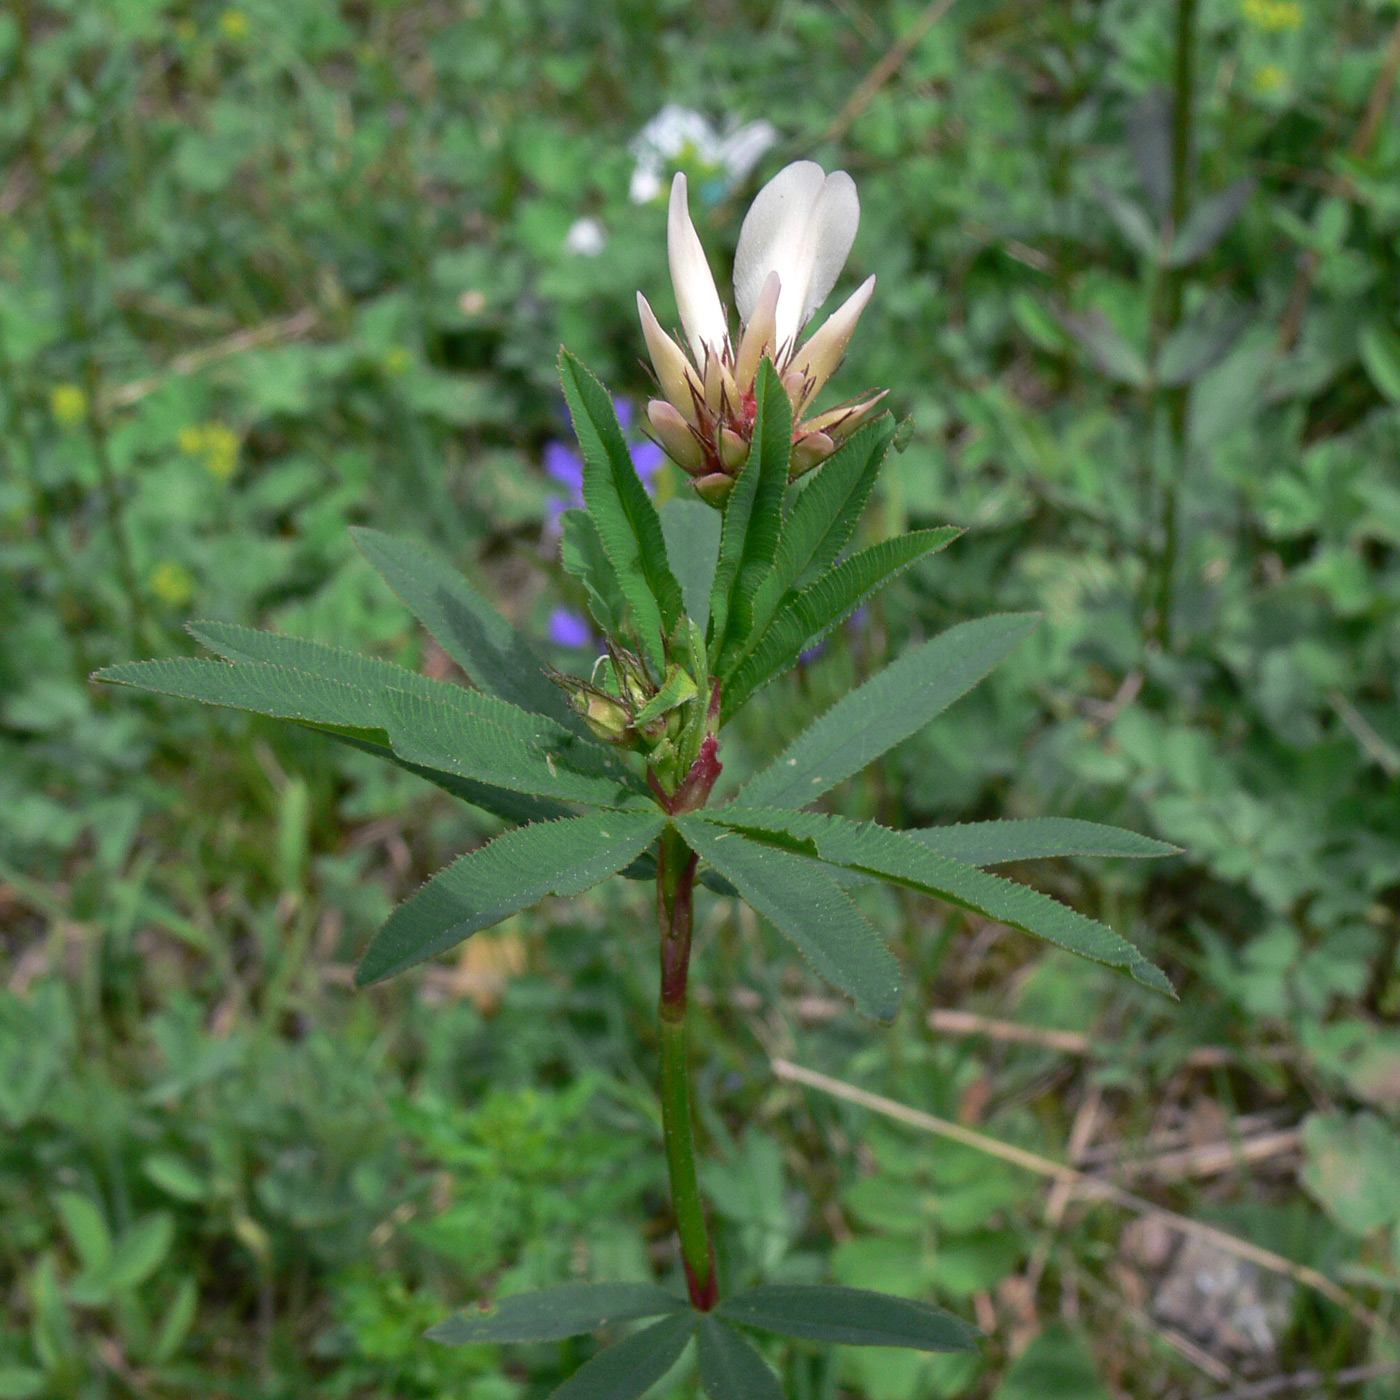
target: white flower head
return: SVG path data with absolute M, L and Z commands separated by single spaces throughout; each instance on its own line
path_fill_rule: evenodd
M 838 365 L 875 286 L 870 276 L 805 343 L 798 345 L 803 328 L 830 293 L 853 246 L 859 222 L 859 202 L 854 182 L 843 170 L 828 174 L 815 162 L 799 161 L 784 167 L 757 195 L 742 224 L 735 262 L 734 285 L 741 326 L 737 339 L 731 338 L 729 320 L 689 212 L 686 176 L 677 173 L 672 183 L 668 219 L 668 253 L 673 286 L 689 357 L 663 330 L 640 293 L 638 309 L 664 400 L 654 400 L 648 418 L 670 456 L 695 477 L 702 495 L 719 504 L 748 456 L 756 409 L 756 377 L 763 358 L 771 358 L 791 401 L 794 417 L 793 476 L 824 461 L 869 414 L 884 394 L 847 403 L 804 422 L 803 414 Z
M 859 224 L 860 206 L 854 181 L 844 170 L 827 175 L 816 162 L 800 161 L 788 165 L 763 187 L 751 206 L 742 225 L 734 266 L 735 299 L 741 318 L 747 322 L 770 273 L 777 272 L 781 287 L 776 315 L 778 345 L 793 345 L 799 332 L 830 293 L 851 251 Z

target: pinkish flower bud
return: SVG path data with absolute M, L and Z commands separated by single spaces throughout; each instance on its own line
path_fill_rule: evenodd
M 795 479 L 825 460 L 835 451 L 835 443 L 831 437 L 823 432 L 813 432 L 809 431 L 795 441 L 793 445 L 789 477 Z
M 674 462 L 692 476 L 704 470 L 704 456 L 702 448 L 691 428 L 681 414 L 670 402 L 653 399 L 647 405 L 648 421 L 660 445 Z
M 717 472 L 695 479 L 694 484 L 695 491 L 709 504 L 718 508 L 722 508 L 734 486 L 734 478 L 722 472 Z
M 731 428 L 724 428 L 720 434 L 719 451 L 720 459 L 726 471 L 736 475 L 748 459 L 751 443 Z
M 696 423 L 696 400 L 703 397 L 702 388 L 683 352 L 673 339 L 664 332 L 644 296 L 639 292 L 637 297 L 639 316 L 650 356 L 663 395 L 689 423 Z

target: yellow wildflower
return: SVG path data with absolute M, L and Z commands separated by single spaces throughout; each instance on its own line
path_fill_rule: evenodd
M 1274 98 L 1283 90 L 1286 84 L 1286 75 L 1283 69 L 1274 64 L 1264 64 L 1255 71 L 1252 78 L 1252 86 L 1257 96 L 1267 99 Z
M 56 421 L 63 424 L 73 424 L 79 422 L 85 417 L 87 410 L 87 396 L 80 386 L 70 383 L 62 383 L 53 387 L 50 396 L 51 410 Z
M 219 423 L 210 423 L 204 431 L 204 444 L 206 467 L 213 476 L 222 481 L 227 481 L 233 476 L 237 468 L 240 442 L 237 434 L 226 425 Z
M 247 14 L 237 9 L 231 8 L 223 11 L 219 18 L 219 27 L 225 38 L 235 41 L 245 38 L 250 31 L 250 22 Z
M 1301 28 L 1304 18 L 1304 12 L 1300 0 L 1242 0 L 1242 16 L 1248 24 L 1265 32 L 1290 32 Z
M 167 560 L 163 562 L 155 569 L 150 578 L 151 589 L 158 599 L 172 607 L 183 606 L 191 600 L 194 590 L 194 581 L 189 572 L 176 562 Z
M 206 469 L 221 482 L 230 479 L 237 469 L 240 441 L 236 432 L 225 424 L 216 421 L 201 425 L 187 425 L 179 431 L 178 444 L 181 450 L 191 456 L 203 456 Z

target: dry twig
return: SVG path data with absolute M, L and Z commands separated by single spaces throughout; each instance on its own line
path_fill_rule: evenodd
M 310 332 L 319 321 L 319 312 L 313 308 L 306 308 L 291 316 L 239 331 L 207 346 L 176 355 L 162 372 L 114 388 L 102 398 L 103 409 L 129 406 L 150 394 L 169 378 L 191 373 L 217 360 L 275 343 L 300 337 Z
M 901 67 L 921 41 L 952 7 L 956 0 L 932 0 L 920 16 L 873 67 L 854 91 L 841 111 L 823 134 L 822 141 L 839 141 L 869 105 L 878 91 Z
M 1182 1233 L 1206 1240 L 1223 1250 L 1320 1293 L 1369 1328 L 1390 1333 L 1385 1321 L 1320 1272 L 1210 1225 L 1169 1210 L 1106 1181 L 1034 1153 L 782 1059 L 774 1059 L 772 1066 L 778 1078 L 803 1084 L 912 1126 L 970 1147 L 1044 1177 L 1070 1183 L 1079 1199 L 1105 1201 L 1135 1212 L 1155 1216 Z

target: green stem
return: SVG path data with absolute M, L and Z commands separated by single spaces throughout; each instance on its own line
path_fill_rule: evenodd
M 698 1183 L 693 1134 L 687 1034 L 687 985 L 693 913 L 693 892 L 697 858 L 669 827 L 661 839 L 657 871 L 658 911 L 661 933 L 661 985 L 659 1009 L 661 1064 L 661 1101 L 665 1147 L 678 1235 L 692 1303 L 699 1311 L 711 1311 L 718 1303 L 718 1283 L 714 1253 Z
M 1181 231 L 1190 213 L 1194 131 L 1195 42 L 1197 0 L 1177 0 L 1173 83 L 1171 221 L 1173 238 Z M 1179 491 L 1187 466 L 1188 389 L 1184 386 L 1174 386 L 1162 392 L 1167 414 L 1173 461 L 1163 497 L 1161 528 L 1162 545 L 1158 563 L 1154 605 L 1156 638 L 1164 647 L 1170 644 L 1174 585 L 1179 528 Z M 1167 267 L 1162 273 L 1162 305 L 1157 341 L 1159 347 L 1179 325 L 1182 314 L 1185 268 Z

